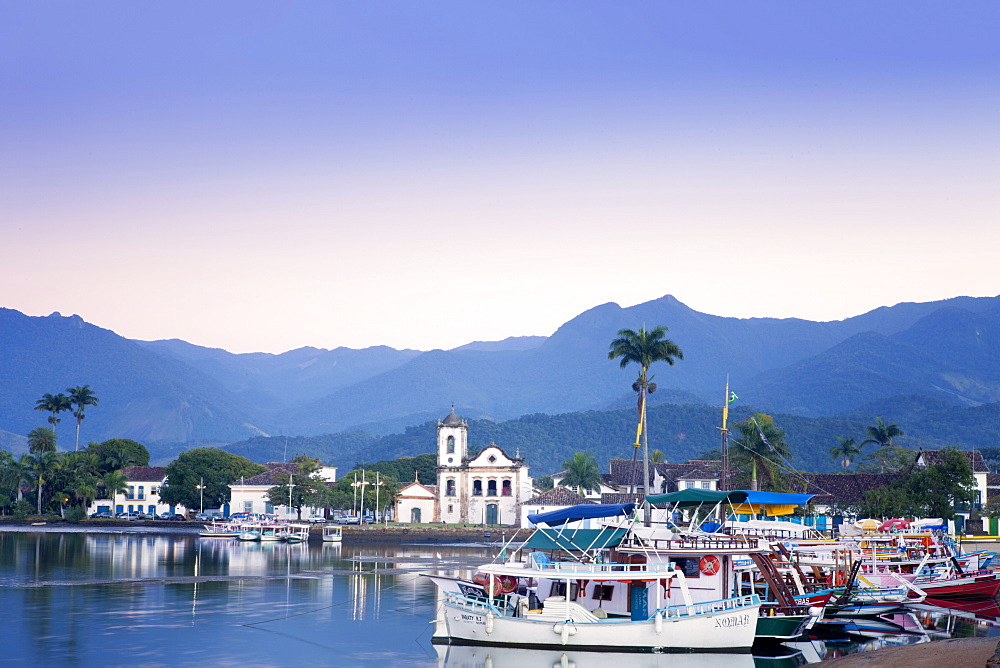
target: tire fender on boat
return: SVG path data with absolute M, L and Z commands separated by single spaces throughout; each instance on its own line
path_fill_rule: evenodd
M 655 615 L 654 622 L 656 634 L 659 635 L 662 633 L 663 623 L 663 617 L 661 612 L 657 611 Z
M 492 635 L 493 630 L 494 626 L 494 616 L 491 610 L 486 616 L 486 631 L 487 635 Z

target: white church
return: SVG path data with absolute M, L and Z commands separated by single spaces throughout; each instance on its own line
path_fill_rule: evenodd
M 527 467 L 519 456 L 511 457 L 493 442 L 472 457 L 468 454 L 468 423 L 455 414 L 453 408 L 451 413 L 437 424 L 437 486 L 428 486 L 416 481 L 402 488 L 397 499 L 396 519 L 404 524 L 430 521 L 457 524 L 515 525 L 519 523 L 521 505 L 533 495 L 533 486 Z

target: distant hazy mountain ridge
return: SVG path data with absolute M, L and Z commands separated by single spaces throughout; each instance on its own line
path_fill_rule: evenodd
M 612 303 L 588 309 L 547 337 L 515 337 L 499 342 L 474 342 L 449 351 L 397 350 L 382 346 L 359 350 L 303 348 L 279 354 L 235 354 L 176 341 L 135 342 L 72 316 L 30 317 L 10 309 L 0 309 L 0 430 L 21 435 L 45 423 L 45 415 L 31 409 L 42 394 L 88 383 L 102 401 L 84 420 L 83 440 L 100 440 L 117 436 L 172 445 L 237 442 L 263 434 L 314 435 L 360 429 L 379 436 L 444 416 L 453 402 L 462 417 L 500 422 L 524 415 L 600 411 L 635 406 L 629 387 L 636 373 L 607 360 L 608 345 L 619 329 L 664 324 L 685 355 L 675 366 L 655 365 L 652 370 L 660 390 L 652 398 L 654 403 L 719 405 L 727 375 L 742 404 L 771 412 L 815 417 L 846 414 L 902 394 L 942 406 L 971 407 L 1000 402 L 1000 297 L 954 299 L 881 308 L 843 321 L 817 322 L 796 319 L 728 318 L 699 313 L 670 296 L 624 309 Z M 65 413 L 59 431 L 64 446 L 69 442 L 72 418 Z

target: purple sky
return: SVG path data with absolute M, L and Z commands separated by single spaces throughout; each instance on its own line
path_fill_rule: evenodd
M 670 293 L 697 310 L 720 315 L 839 319 L 898 302 L 1000 294 L 1000 7 L 998 3 L 882 2 L 316 2 L 42 2 L 13 0 L 0 4 L 0 303 L 32 315 L 73 314 L 134 339 L 176 338 L 238 352 L 378 345 L 427 349 L 515 335 L 546 334 L 582 310 L 611 300 L 627 306 Z

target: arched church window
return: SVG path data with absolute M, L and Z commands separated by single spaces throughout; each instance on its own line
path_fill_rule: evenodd
M 497 484 L 496 480 L 488 480 L 487 495 L 490 496 L 497 496 Z
M 502 496 L 512 496 L 512 489 L 510 480 L 504 480 L 502 484 Z
M 452 478 L 446 481 L 446 496 L 455 496 L 455 482 Z
M 447 453 L 452 455 L 455 451 L 455 440 L 454 436 L 448 436 L 447 441 Z
M 482 487 L 482 480 L 473 480 L 473 490 L 472 492 L 473 496 L 482 496 L 483 492 Z

